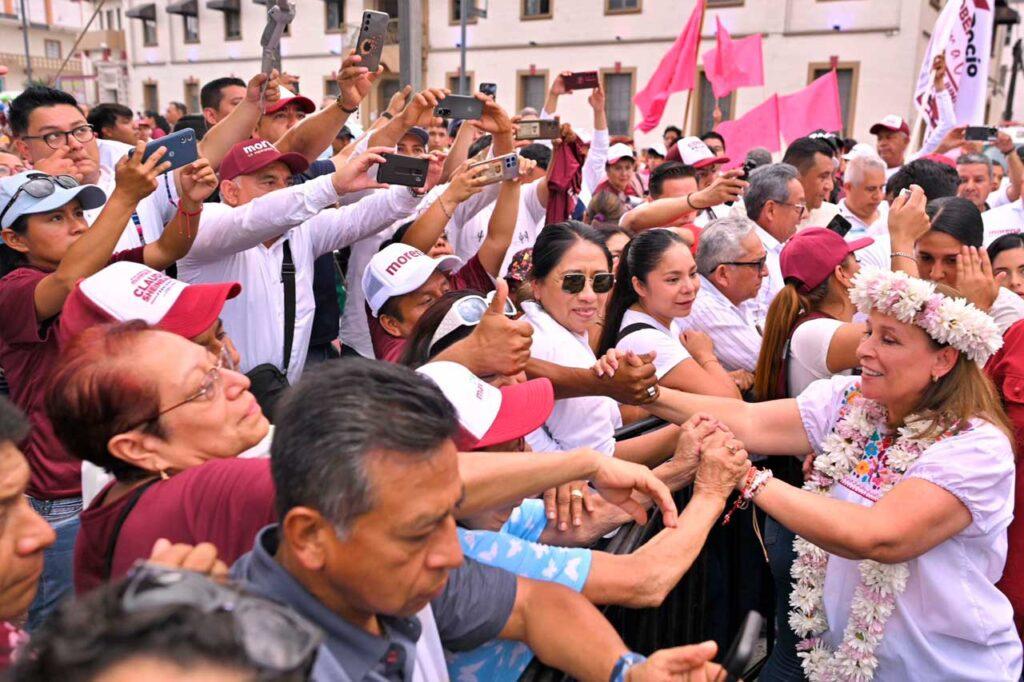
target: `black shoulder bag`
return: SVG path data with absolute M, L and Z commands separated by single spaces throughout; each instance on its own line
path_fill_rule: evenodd
M 264 414 L 270 421 L 274 420 L 273 411 L 280 398 L 289 386 L 287 375 L 289 367 L 293 341 L 296 312 L 296 270 L 292 257 L 289 241 L 285 240 L 283 246 L 283 258 L 281 272 L 281 280 L 284 290 L 284 328 L 283 371 L 272 363 L 264 363 L 255 367 L 246 374 L 251 383 L 250 390 L 254 395 Z

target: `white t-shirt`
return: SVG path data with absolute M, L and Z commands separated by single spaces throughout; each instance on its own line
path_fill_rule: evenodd
M 984 239 L 983 244 L 985 248 L 999 237 L 1004 235 L 1024 232 L 1024 200 L 1018 200 L 984 212 L 982 216 L 984 227 Z
M 540 182 L 546 181 L 542 178 L 526 185 L 521 188 L 516 224 L 512 239 L 501 266 L 499 276 L 504 277 L 513 256 L 521 250 L 532 247 L 545 222 L 546 210 L 540 203 L 537 192 Z M 484 207 L 460 227 L 455 226 L 454 220 L 449 222 L 446 232 L 450 243 L 456 255 L 466 262 L 477 254 L 487 234 L 490 220 L 496 205 L 493 201 Z
M 797 396 L 809 385 L 815 381 L 833 376 L 827 366 L 827 355 L 833 335 L 844 323 L 838 320 L 827 318 L 821 318 L 808 321 L 800 325 L 794 332 L 790 341 L 787 384 L 789 396 Z M 845 370 L 834 374 L 846 376 L 850 375 L 850 370 Z
M 647 324 L 654 328 L 640 329 L 631 333 L 616 344 L 616 349 L 622 351 L 632 351 L 638 355 L 656 351 L 654 362 L 657 378 L 660 380 L 681 362 L 692 357 L 679 339 L 682 330 L 678 322 L 673 320 L 670 327 L 666 327 L 653 317 L 641 311 L 629 309 L 623 315 L 620 331 L 631 325 L 639 323 Z
M 613 399 L 602 396 L 582 397 L 556 400 L 551 414 L 545 424 L 525 437 L 532 449 L 539 452 L 566 451 L 581 447 L 590 447 L 612 457 L 615 450 L 614 431 L 623 424 L 618 405 Z M 585 335 L 577 335 L 564 328 L 535 302 L 523 302 L 524 317 L 534 328 L 531 350 L 532 357 L 568 367 L 591 368 L 597 360 Z
M 959 499 L 971 514 L 971 524 L 956 535 L 907 563 L 910 573 L 905 591 L 896 598 L 896 609 L 885 627 L 885 636 L 875 652 L 879 662 L 875 677 L 878 682 L 914 680 L 1018 680 L 1022 672 L 1022 645 L 1014 626 L 1011 604 L 995 585 L 1002 575 L 1007 555 L 1007 528 L 1013 517 L 1015 470 L 1013 449 L 1006 435 L 990 423 L 972 419 L 972 429 L 936 442 L 909 468 L 903 478 L 920 478 L 939 486 Z M 832 430 L 849 393 L 860 388 L 860 378 L 838 377 L 813 383 L 796 399 L 809 442 L 819 454 L 823 440 Z M 829 554 L 824 590 L 825 611 L 830 628 L 822 637 L 831 648 L 838 646 L 849 617 L 854 591 L 860 581 L 859 562 Z M 872 478 L 885 474 L 884 464 L 872 457 L 870 471 L 862 475 L 852 473 L 832 488 L 831 497 L 868 508 L 882 497 Z

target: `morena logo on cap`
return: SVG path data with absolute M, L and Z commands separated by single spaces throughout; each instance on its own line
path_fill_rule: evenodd
M 385 268 L 385 272 L 389 275 L 393 275 L 404 265 L 414 259 L 425 255 L 417 249 L 410 249 L 400 255 Z
M 261 152 L 274 149 L 273 145 L 269 142 L 265 140 L 260 140 L 252 144 L 243 146 L 242 151 L 248 155 L 254 155 Z

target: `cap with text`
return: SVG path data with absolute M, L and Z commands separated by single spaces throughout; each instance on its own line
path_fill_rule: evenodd
M 231 180 L 239 176 L 254 173 L 276 162 L 282 162 L 290 169 L 293 174 L 304 172 L 310 164 L 303 155 L 293 152 L 281 153 L 269 141 L 252 138 L 235 144 L 229 151 L 221 163 L 219 170 L 221 180 Z
M 220 316 L 226 300 L 236 297 L 241 291 L 241 285 L 236 282 L 200 284 L 187 284 L 141 264 L 124 261 L 111 264 L 89 277 L 83 279 L 75 286 L 65 302 L 60 319 L 60 337 L 69 340 L 88 327 L 118 321 L 141 320 L 157 328 L 191 339 L 197 337 L 212 326 Z
M 679 161 L 696 169 L 700 169 L 715 164 L 727 163 L 731 158 L 724 156 L 716 156 L 702 140 L 694 136 L 681 138 L 674 146 Z
M 878 135 L 881 131 L 886 130 L 894 132 L 901 132 L 909 136 L 910 132 L 908 123 L 901 117 L 897 115 L 891 114 L 886 116 L 878 122 L 871 126 L 869 132 L 873 135 Z
M 543 378 L 497 388 L 481 380 L 465 367 L 455 362 L 437 361 L 422 366 L 417 371 L 433 380 L 456 409 L 461 432 L 456 444 L 460 450 L 479 449 L 519 439 L 541 427 L 550 415 L 554 405 L 553 387 L 549 379 Z
M 453 255 L 431 258 L 415 247 L 402 243 L 393 243 L 384 248 L 372 257 L 362 277 L 362 287 L 366 301 L 374 317 L 378 316 L 380 309 L 390 298 L 411 292 L 422 286 L 437 269 L 447 272 L 454 270 L 462 264 L 461 259 Z

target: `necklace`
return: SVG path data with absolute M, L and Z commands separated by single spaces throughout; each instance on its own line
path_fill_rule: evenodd
M 833 651 L 821 637 L 829 628 L 824 606 L 824 586 L 829 554 L 798 535 L 793 543 L 797 556 L 791 570 L 794 585 L 790 600 L 789 624 L 802 639 L 797 647 L 804 671 L 811 682 L 846 680 L 865 682 L 872 680 L 878 663 L 875 651 L 884 636 L 885 625 L 895 610 L 897 597 L 904 591 L 909 575 L 907 563 L 883 564 L 869 559 L 859 562 L 860 581 L 854 591 L 849 617 L 840 646 Z M 925 450 L 950 432 L 929 437 L 925 435 L 935 420 L 917 415 L 909 416 L 893 438 L 887 434 L 885 407 L 860 395 L 858 387 L 851 387 L 846 396 L 846 402 L 832 431 L 824 441 L 822 454 L 814 461 L 814 471 L 802 488 L 827 497 L 835 485 L 852 473 L 865 475 L 879 491 L 879 498 L 894 487 Z

